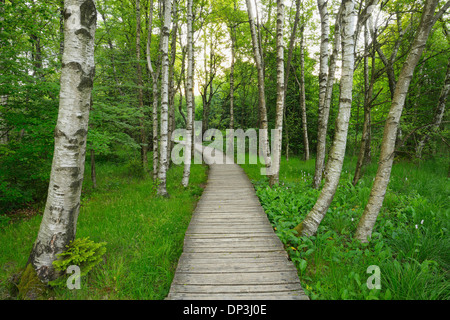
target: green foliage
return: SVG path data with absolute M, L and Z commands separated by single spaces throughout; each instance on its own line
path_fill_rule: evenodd
M 440 198 L 436 198 L 438 202 L 430 202 L 436 191 L 445 196 L 448 192 L 446 177 L 442 177 L 442 167 L 438 173 L 435 166 L 424 164 L 420 169 L 408 163 L 400 163 L 395 165 L 392 172 L 392 183 L 388 190 L 382 210 L 369 243 L 363 244 L 352 239 L 370 192 L 372 177 L 376 164 L 367 167 L 368 173 L 355 187 L 351 184 L 353 163 L 346 160 L 337 192 L 331 205 L 315 236 L 298 238 L 293 228 L 300 223 L 315 203 L 320 192 L 311 188 L 313 166 L 296 158 L 291 158 L 288 163 L 282 158 L 280 177 L 280 184 L 270 188 L 266 179 L 258 175 L 255 166 L 243 165 L 244 169 L 253 179 L 257 195 L 275 231 L 298 270 L 303 287 L 311 299 L 449 299 L 450 289 L 448 278 L 450 243 L 448 235 L 448 221 L 449 205 Z M 379 266 L 381 275 L 381 289 L 368 289 L 366 282 L 370 275 L 366 272 L 369 265 Z
M 102 257 L 106 252 L 106 242 L 96 243 L 87 237 L 71 241 L 66 250 L 58 255 L 58 259 L 53 262 L 54 269 L 62 273 L 65 273 L 68 267 L 72 265 L 78 266 L 80 268 L 81 272 L 80 276 L 84 276 L 102 261 Z M 64 285 L 67 277 L 63 276 L 54 281 L 50 282 L 51 285 L 56 286 Z

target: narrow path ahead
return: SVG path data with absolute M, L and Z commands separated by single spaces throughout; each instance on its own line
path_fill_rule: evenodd
M 236 164 L 210 164 L 210 168 L 207 186 L 204 191 L 193 215 L 185 236 L 184 247 L 167 299 L 171 300 L 186 299 L 232 300 L 245 299 L 287 299 L 304 300 L 309 298 L 304 294 L 295 267 L 288 257 L 281 242 L 274 232 L 249 180 L 241 167 Z M 210 157 L 204 155 L 205 163 L 211 163 Z M 224 156 L 220 151 L 215 149 L 216 155 Z M 197 145 L 196 149 L 201 150 L 203 146 Z M 212 151 L 207 147 L 206 151 Z

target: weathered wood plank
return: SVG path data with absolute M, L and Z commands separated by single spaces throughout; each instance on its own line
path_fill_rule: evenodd
M 258 285 L 237 285 L 233 286 L 217 285 L 184 285 L 174 284 L 173 289 L 178 293 L 201 293 L 219 294 L 242 293 L 260 293 L 291 292 L 299 290 L 297 284 L 286 283 L 288 284 Z
M 253 186 L 240 166 L 233 164 L 212 164 L 210 168 L 208 182 L 198 203 L 185 235 L 184 246 L 167 299 L 225 299 L 229 300 L 248 299 L 308 299 L 301 287 L 296 268 L 289 259 L 282 243 L 276 235 L 257 197 Z M 207 148 L 196 144 L 196 150 Z M 215 150 L 216 155 L 221 155 L 220 151 Z
M 243 285 L 266 284 L 295 283 L 300 284 L 297 274 L 292 272 L 260 272 L 256 273 L 252 272 L 243 272 L 241 273 L 226 273 L 214 274 L 206 273 L 202 274 L 190 273 L 176 273 L 173 280 L 173 284 L 179 284 L 183 285 L 190 284 L 195 284 L 200 285 L 204 284 L 225 285 Z
M 190 261 L 186 260 L 178 269 L 177 267 L 177 272 L 184 273 L 220 273 L 224 272 L 228 273 L 251 272 L 264 272 L 287 271 L 292 271 L 297 272 L 296 268 L 288 261 L 283 260 L 273 261 L 261 261 L 255 262 L 255 261 L 244 263 L 244 262 L 232 260 L 233 261 L 226 261 L 211 263 L 199 263 L 196 261 Z
M 309 298 L 304 294 L 302 290 L 297 290 L 297 291 L 262 293 L 233 293 L 227 294 L 219 293 L 215 294 L 209 293 L 170 293 L 167 299 L 176 300 L 309 300 Z

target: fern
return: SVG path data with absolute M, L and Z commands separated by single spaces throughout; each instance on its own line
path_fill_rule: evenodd
M 78 266 L 81 272 L 80 277 L 84 276 L 102 261 L 102 257 L 106 252 L 106 242 L 95 243 L 88 237 L 74 240 L 70 242 L 65 251 L 57 255 L 58 259 L 53 262 L 53 265 L 56 270 L 64 274 L 69 266 L 74 265 Z M 67 276 L 63 276 L 51 282 L 50 285 L 57 286 L 64 285 Z

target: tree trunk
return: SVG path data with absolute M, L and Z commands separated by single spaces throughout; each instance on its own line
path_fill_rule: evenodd
M 145 120 L 143 101 L 143 88 L 142 73 L 140 59 L 140 43 L 141 23 L 140 0 L 136 0 L 136 43 L 137 75 L 138 95 L 138 99 L 139 109 L 141 113 L 139 120 L 140 126 L 141 161 L 143 168 L 147 173 L 148 168 L 147 151 L 147 143 L 145 125 Z
M 168 77 L 169 75 L 169 59 L 168 52 L 170 31 L 171 19 L 171 12 L 172 0 L 164 0 L 164 22 L 162 30 L 162 46 L 161 44 L 162 62 L 161 87 L 161 128 L 160 151 L 160 158 L 158 176 L 159 181 L 157 194 L 161 196 L 168 197 L 169 195 L 166 188 L 166 178 L 168 167 L 168 109 L 169 87 Z
M 298 26 L 300 15 L 300 0 L 296 0 L 296 14 L 294 20 L 293 27 L 290 38 L 288 53 L 288 58 L 286 66 L 285 78 L 284 82 L 287 87 L 288 83 L 290 72 L 292 58 L 297 28 Z M 286 161 L 290 160 L 289 159 L 289 132 L 287 124 L 285 127 L 286 145 Z M 284 93 L 284 101 L 286 101 L 287 89 L 286 87 Z M 286 106 L 283 110 L 284 117 L 286 120 Z
M 172 135 L 175 128 L 175 97 L 176 89 L 174 83 L 174 74 L 176 55 L 177 42 L 178 20 L 178 1 L 174 1 L 173 6 L 173 19 L 174 19 L 172 31 L 171 46 L 171 58 L 169 70 L 169 120 L 168 125 L 169 129 L 168 133 L 168 162 L 170 168 L 170 157 L 173 146 Z
M 230 129 L 234 129 L 234 73 L 235 55 L 235 51 L 236 39 L 235 30 L 236 26 L 234 25 L 230 27 L 231 49 L 231 56 L 230 77 L 230 123 L 229 127 Z M 236 9 L 236 3 L 235 5 L 235 11 Z
M 444 115 L 447 98 L 450 90 L 450 58 L 448 62 L 446 74 L 443 87 L 441 91 L 438 103 L 433 121 L 433 125 L 430 129 L 431 132 L 438 129 L 442 121 Z M 427 133 L 419 142 L 416 149 L 416 157 L 420 159 L 422 156 L 422 152 L 423 148 L 429 139 L 430 137 L 430 133 Z
M 158 57 L 156 64 L 156 71 L 153 67 L 151 59 L 151 54 L 150 50 L 151 44 L 152 27 L 153 17 L 153 0 L 151 0 L 150 3 L 149 17 L 148 22 L 149 20 L 147 39 L 146 53 L 147 59 L 147 67 L 149 71 L 152 78 L 152 96 L 153 100 L 152 105 L 152 134 L 153 166 L 153 180 L 156 181 L 158 176 L 159 153 L 158 124 L 158 95 L 159 97 L 158 83 L 160 72 L 160 62 Z
M 326 147 L 326 141 L 329 111 L 325 109 L 325 101 L 327 84 L 328 70 L 329 33 L 329 27 L 327 5 L 327 0 L 317 0 L 321 23 L 321 34 L 320 55 L 319 78 L 319 96 L 318 119 L 318 129 L 317 146 L 315 168 L 315 172 L 313 180 L 313 188 L 318 189 L 321 183 L 325 161 Z
M 389 180 L 393 162 L 396 138 L 398 126 L 401 115 L 408 90 L 415 68 L 422 54 L 434 22 L 434 12 L 438 4 L 438 0 L 427 0 L 424 7 L 419 27 L 416 34 L 412 47 L 403 66 L 398 80 L 396 86 L 390 110 L 385 125 L 378 168 L 369 199 L 359 223 L 354 237 L 362 242 L 367 242 L 372 233 L 374 225 L 383 202 Z
M 284 4 L 284 0 L 277 0 L 277 24 L 276 31 L 277 59 L 277 91 L 276 110 L 274 146 L 272 152 L 273 153 L 272 174 L 269 179 L 270 186 L 272 186 L 279 183 L 279 174 L 281 157 L 282 141 L 283 118 L 284 112 L 285 93 L 284 54 L 284 42 L 283 38 L 284 16 L 284 12 L 285 8 Z
M 305 77 L 304 54 L 304 25 L 301 29 L 300 52 L 300 65 L 301 69 L 300 82 L 300 105 L 302 117 L 303 143 L 304 141 L 304 159 L 305 161 L 309 160 L 310 156 L 309 145 L 307 125 L 306 106 L 305 83 Z
M 186 93 L 185 91 L 187 109 L 186 120 L 186 145 L 184 149 L 184 169 L 182 181 L 182 186 L 187 187 L 189 183 L 193 141 L 193 104 L 194 94 L 193 90 L 194 68 L 194 59 L 193 36 L 193 11 L 192 13 L 193 0 L 187 0 L 187 48 L 188 60 L 186 86 Z
M 343 25 L 342 32 L 342 43 L 343 51 L 342 72 L 340 86 L 340 90 L 339 109 L 336 121 L 336 127 L 335 134 L 326 169 L 325 183 L 317 201 L 302 223 L 295 227 L 296 232 L 300 235 L 312 236 L 316 233 L 319 225 L 326 213 L 334 196 L 338 185 L 344 159 L 346 147 L 348 128 L 350 116 L 352 100 L 353 72 L 354 66 L 354 37 L 356 17 L 353 0 L 343 0 L 342 5 L 342 21 Z
M 60 103 L 57 124 L 55 130 L 55 146 L 47 200 L 40 228 L 28 261 L 34 268 L 41 281 L 45 283 L 58 277 L 52 263 L 57 259 L 56 255 L 64 251 L 71 240 L 75 239 L 77 220 L 80 207 L 80 197 L 84 172 L 87 135 L 92 86 L 95 71 L 94 58 L 94 40 L 96 25 L 96 8 L 93 0 L 66 0 L 64 4 L 65 9 L 64 50 L 61 76 Z
M 255 25 L 252 0 L 246 0 L 252 41 L 252 47 L 258 75 L 259 109 L 259 128 L 261 129 L 259 133 L 261 156 L 265 163 L 266 170 L 266 174 L 270 173 L 271 165 L 268 130 L 267 112 L 266 105 L 265 95 L 264 72 L 260 41 L 258 41 L 258 37 Z
M 356 185 L 362 175 L 363 166 L 370 162 L 370 147 L 371 105 L 373 91 L 374 79 L 374 70 L 375 62 L 374 51 L 372 51 L 372 76 L 370 81 L 369 78 L 369 65 L 368 61 L 369 49 L 368 51 L 369 43 L 369 37 L 368 33 L 367 22 L 364 32 L 365 47 L 364 60 L 364 120 L 361 141 L 360 146 L 360 150 L 358 156 L 354 178 L 352 184 Z

